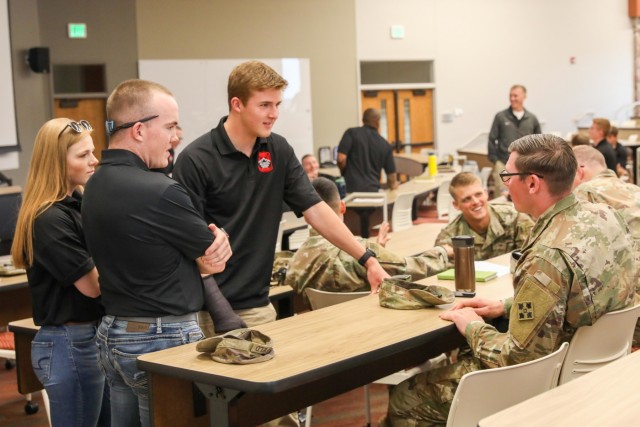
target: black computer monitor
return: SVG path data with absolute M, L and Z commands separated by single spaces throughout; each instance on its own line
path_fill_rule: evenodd
M 21 205 L 22 195 L 20 187 L 0 187 L 0 256 L 9 254 L 15 230 L 19 210 Z

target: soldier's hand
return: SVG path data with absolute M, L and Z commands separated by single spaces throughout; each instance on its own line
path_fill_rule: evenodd
M 377 238 L 377 243 L 382 246 L 385 247 L 387 242 L 391 240 L 391 236 L 388 235 L 390 227 L 388 222 L 383 222 L 380 226 L 379 232 Z
M 459 300 L 452 306 L 451 311 L 459 310 L 465 308 L 472 308 L 477 315 L 483 318 L 493 319 L 504 315 L 505 311 L 503 302 L 480 297 L 477 297 L 466 300 Z
M 464 335 L 466 328 L 468 324 L 474 321 L 480 321 L 484 322 L 482 318 L 471 307 L 461 308 L 461 309 L 446 311 L 439 315 L 440 318 L 454 322 L 456 326 L 460 333 Z

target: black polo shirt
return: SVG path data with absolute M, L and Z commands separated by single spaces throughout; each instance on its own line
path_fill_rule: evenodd
M 377 192 L 380 188 L 381 169 L 385 169 L 386 174 L 395 173 L 395 163 L 391 146 L 379 133 L 376 128 L 365 125 L 361 127 L 347 129 L 338 145 L 338 152 L 347 155 L 347 165 L 343 172 L 347 192 Z
M 203 254 L 214 239 L 205 222 L 195 209 L 186 191 L 177 183 L 163 174 L 150 171 L 142 160 L 129 150 L 113 150 L 103 151 L 100 167 L 87 184 L 82 209 L 82 218 L 88 247 L 98 268 L 103 301 L 107 314 L 125 316 L 151 316 L 180 315 L 200 310 L 204 303 L 201 277 L 194 260 Z
M 284 138 L 276 134 L 256 142 L 250 157 L 237 150 L 231 142 L 223 126 L 227 117 L 223 117 L 217 128 L 203 135 L 188 145 L 177 158 L 172 176 L 188 189 L 195 205 L 207 221 L 225 229 L 229 235 L 233 253 L 224 271 L 215 276 L 221 290 L 234 309 L 262 307 L 268 304 L 268 294 L 278 228 L 284 200 L 295 212 L 302 212 L 321 201 L 308 179 L 292 148 Z
M 609 169 L 615 172 L 617 163 L 617 157 L 615 152 L 613 148 L 606 139 L 602 139 L 595 148 L 603 154 L 608 169 Z
M 58 326 L 70 321 L 81 322 L 99 320 L 105 313 L 99 299 L 90 298 L 82 294 L 73 284 L 94 268 L 94 263 L 86 248 L 81 221 L 81 195 L 75 192 L 72 197 L 67 197 L 61 201 L 55 203 L 35 219 L 33 241 L 34 261 L 32 266 L 27 269 L 28 282 L 31 290 L 33 318 L 36 325 Z

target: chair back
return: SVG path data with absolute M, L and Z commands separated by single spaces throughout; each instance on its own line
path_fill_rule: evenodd
M 405 175 L 409 178 L 421 175 L 424 172 L 425 168 L 423 164 L 413 159 L 402 157 L 395 156 L 394 158 L 396 170 L 396 173 Z
M 604 314 L 592 325 L 578 328 L 571 340 L 568 352 L 562 370 L 559 382 L 561 384 L 565 383 L 608 364 L 625 356 L 630 353 L 635 328 L 640 312 L 640 304 L 632 307 Z
M 327 146 L 323 146 L 318 148 L 318 161 L 321 167 L 335 166 L 333 159 L 333 153 L 331 147 Z
M 449 191 L 450 180 L 444 180 L 439 186 L 436 199 L 436 205 L 437 209 L 438 219 L 451 219 L 449 213 L 453 205 L 453 199 L 450 194 Z
M 402 193 L 398 195 L 393 206 L 391 218 L 391 230 L 394 232 L 410 228 L 413 226 L 412 210 L 413 206 L 413 201 L 415 197 L 415 192 L 408 193 Z
M 480 171 L 480 172 L 479 176 L 481 180 L 482 186 L 485 190 L 488 190 L 488 181 L 490 176 L 493 169 L 494 168 L 488 167 L 483 167 Z
M 310 303 L 312 311 L 344 302 L 369 295 L 370 291 L 354 292 L 329 292 L 311 288 L 305 288 L 305 293 Z
M 463 376 L 456 390 L 449 413 L 446 427 L 464 427 L 477 426 L 479 420 L 553 388 L 557 385 L 558 378 L 563 361 L 567 352 L 568 343 L 564 342 L 557 351 L 536 360 L 512 366 L 477 371 L 469 373 Z
M 303 228 L 295 231 L 289 237 L 289 250 L 294 251 L 298 250 L 303 243 L 309 238 L 309 225 Z
M 282 245 L 282 241 L 284 229 L 284 224 L 285 226 L 286 220 L 282 219 L 279 224 L 277 238 L 275 249 L 277 253 L 278 252 L 281 251 Z

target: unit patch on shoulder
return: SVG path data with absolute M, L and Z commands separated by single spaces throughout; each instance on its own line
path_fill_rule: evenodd
M 518 320 L 533 320 L 534 318 L 533 302 L 530 301 L 517 302 L 518 308 Z

